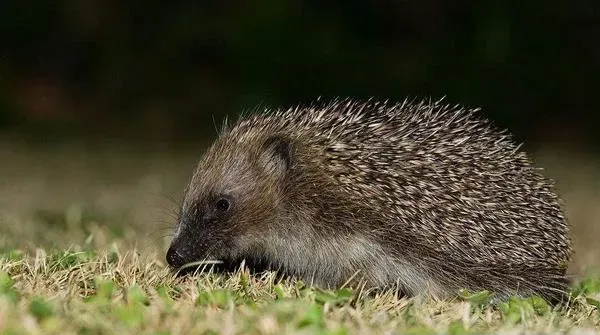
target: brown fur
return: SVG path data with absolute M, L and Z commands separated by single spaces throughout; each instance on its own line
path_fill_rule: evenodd
M 226 128 L 202 158 L 186 192 L 177 231 L 167 257 L 173 267 L 204 259 L 217 259 L 227 262 L 246 261 L 275 269 L 325 287 L 337 287 L 352 277 L 374 287 L 397 285 L 409 295 L 429 294 L 445 296 L 461 288 L 492 290 L 502 296 L 513 294 L 539 294 L 548 299 L 557 299 L 565 289 L 564 273 L 572 251 L 568 229 L 551 182 L 543 177 L 505 133 L 495 129 L 471 110 L 428 102 L 394 104 L 343 100 L 243 117 L 234 126 Z M 218 211 L 218 199 L 226 199 L 230 206 L 226 211 Z

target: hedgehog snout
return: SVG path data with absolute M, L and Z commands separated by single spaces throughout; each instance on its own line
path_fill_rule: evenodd
M 222 258 L 225 250 L 223 247 L 224 241 L 227 237 L 223 235 L 219 223 L 215 221 L 214 217 L 201 212 L 187 213 L 183 212 L 180 216 L 180 220 L 175 235 L 172 240 L 165 256 L 166 260 L 170 267 L 177 269 L 193 263 Z
M 166 254 L 166 260 L 169 265 L 173 268 L 181 268 L 184 264 L 185 266 L 185 260 L 184 258 L 174 246 L 170 246 Z

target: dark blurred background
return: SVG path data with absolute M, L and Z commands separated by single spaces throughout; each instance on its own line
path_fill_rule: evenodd
M 117 240 L 139 246 L 159 244 L 143 249 L 164 253 L 175 219 L 180 198 L 203 148 L 216 134 L 215 126 L 223 117 L 263 106 L 286 106 L 315 99 L 319 96 L 377 97 L 400 101 L 407 97 L 443 97 L 449 102 L 481 108 L 500 127 L 509 128 L 547 175 L 555 180 L 573 231 L 576 253 L 571 269 L 578 274 L 600 263 L 600 139 L 597 97 L 600 92 L 600 0 L 546 1 L 298 1 L 235 0 L 174 2 L 93 0 L 0 0 L 0 250 L 13 248 L 66 247 L 87 241 L 89 235 L 100 249 Z
M 483 107 L 486 114 L 501 126 L 510 128 L 520 140 L 565 142 L 592 148 L 600 147 L 598 104 L 595 99 L 600 91 L 600 2 L 595 0 L 474 2 L 464 1 L 295 1 L 237 0 L 164 2 L 150 1 L 13 0 L 0 3 L 0 132 L 45 140 L 90 137 L 137 140 L 190 140 L 214 131 L 213 121 L 261 105 L 289 105 L 323 96 L 379 97 L 400 100 L 407 96 L 447 97 L 448 102 Z

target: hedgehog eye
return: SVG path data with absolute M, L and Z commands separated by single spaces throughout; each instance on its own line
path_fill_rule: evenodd
M 225 212 L 229 210 L 230 208 L 230 202 L 228 199 L 224 198 L 219 198 L 216 202 L 215 204 L 218 211 L 219 210 L 221 212 Z

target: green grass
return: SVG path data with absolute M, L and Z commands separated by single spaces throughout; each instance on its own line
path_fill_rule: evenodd
M 279 281 L 272 272 L 252 276 L 244 269 L 230 275 L 202 273 L 195 276 L 175 277 L 166 267 L 164 257 L 176 204 L 159 195 L 168 194 L 179 196 L 193 166 L 194 155 L 155 155 L 128 153 L 119 157 L 97 151 L 92 156 L 70 151 L 41 154 L 28 151 L 3 151 L 0 145 L 0 163 L 0 168 L 0 215 L 0 334 L 311 334 L 482 334 L 560 333 L 587 334 L 600 333 L 600 274 L 589 272 L 573 285 L 571 298 L 565 305 L 554 307 L 537 298 L 522 299 L 515 297 L 496 305 L 490 304 L 493 296 L 486 292 L 458 292 L 454 299 L 443 301 L 425 301 L 398 297 L 393 291 L 374 293 L 355 290 L 322 291 L 289 279 Z M 599 216 L 593 213 L 599 200 L 593 188 L 570 189 L 565 189 L 571 221 L 575 232 L 577 273 L 583 273 L 597 263 L 597 224 Z M 566 176 L 585 176 L 566 168 Z M 567 179 L 567 186 L 578 185 L 576 181 Z
M 0 256 L 0 333 L 121 334 L 184 334 L 189 333 L 212 334 L 330 334 L 387 333 L 432 334 L 438 333 L 459 334 L 500 333 L 518 331 L 550 333 L 600 328 L 600 277 L 590 276 L 573 288 L 573 298 L 565 306 L 553 307 L 538 298 L 512 298 L 495 306 L 489 303 L 491 296 L 486 292 L 471 293 L 463 292 L 454 299 L 443 301 L 420 301 L 399 297 L 393 292 L 372 293 L 352 290 L 324 291 L 305 286 L 301 281 L 277 280 L 272 272 L 253 276 L 242 269 L 228 276 L 209 272 L 185 277 L 175 278 L 156 255 L 144 255 L 131 250 L 126 252 L 116 249 L 98 252 L 77 248 L 48 253 L 40 249 L 32 256 L 11 249 Z

